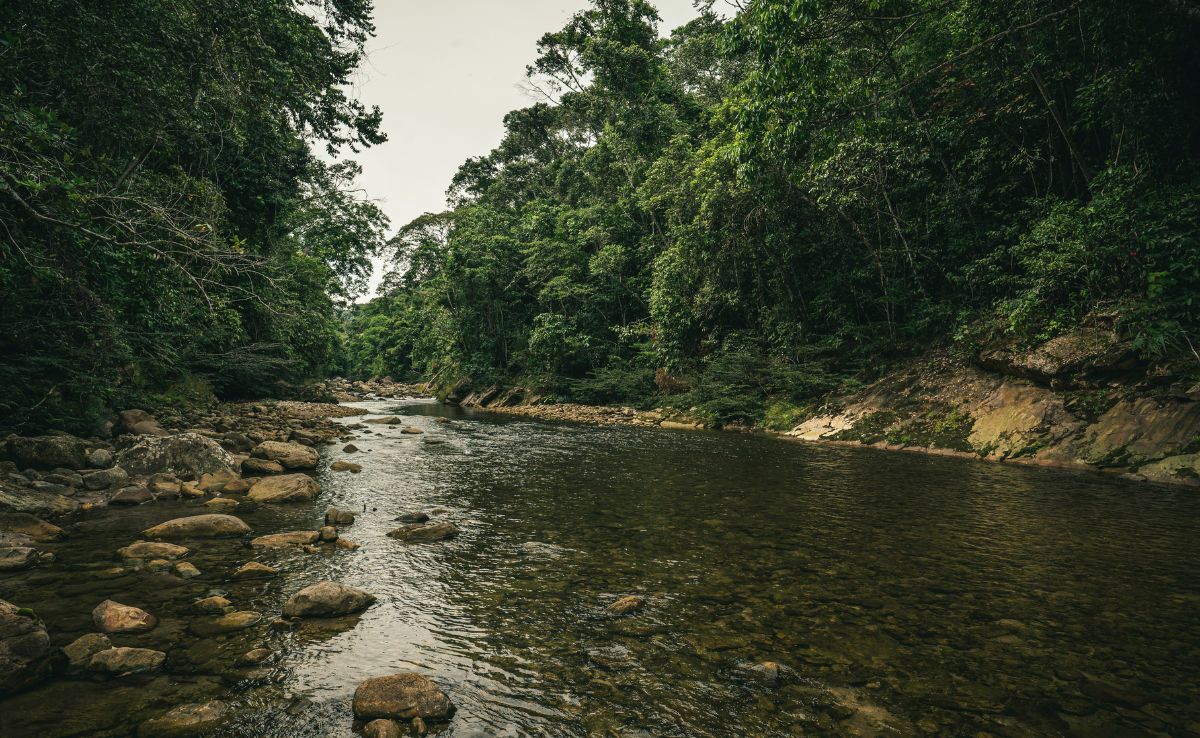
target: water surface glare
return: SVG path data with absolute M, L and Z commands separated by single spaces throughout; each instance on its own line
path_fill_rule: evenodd
M 126 735 L 173 704 L 219 698 L 235 706 L 239 720 L 219 734 L 252 738 L 351 737 L 350 697 L 359 680 L 400 670 L 417 670 L 438 682 L 459 707 L 452 721 L 431 731 L 444 738 L 487 736 L 782 736 L 805 735 L 1187 736 L 1200 734 L 1200 568 L 1197 564 L 1200 494 L 1101 477 L 852 448 L 803 445 L 757 436 L 549 423 L 503 418 L 423 401 L 356 403 L 374 414 L 400 414 L 423 435 L 377 424 L 353 441 L 360 453 L 325 448 L 317 503 L 239 513 L 260 534 L 317 527 L 328 505 L 355 510 L 359 520 L 341 533 L 363 546 L 358 550 L 253 552 L 236 540 L 189 544 L 203 576 L 186 584 L 169 575 L 140 573 L 109 580 L 94 576 L 147 524 L 206 509 L 180 502 L 89 514 L 58 549 L 59 565 L 0 578 L 0 597 L 37 610 L 59 646 L 92 629 L 89 612 L 105 597 L 144 607 L 163 619 L 151 633 L 113 638 L 116 644 L 161 648 L 170 654 L 165 675 L 122 682 L 61 679 L 0 703 L 0 736 Z M 380 601 L 360 616 L 275 633 L 265 625 L 227 636 L 195 636 L 190 600 L 219 590 L 238 606 L 276 617 L 287 595 L 318 579 L 333 579 L 371 591 Z M 435 510 L 464 529 L 459 539 L 410 545 L 384 536 L 400 513 Z M 251 559 L 280 567 L 283 576 L 263 582 L 229 582 L 232 569 Z M 632 617 L 610 618 L 604 608 L 628 593 L 646 597 L 646 609 Z M 263 667 L 236 666 L 236 655 L 261 645 L 277 652 Z M 341 457 L 364 465 L 362 474 L 330 473 L 326 466 Z

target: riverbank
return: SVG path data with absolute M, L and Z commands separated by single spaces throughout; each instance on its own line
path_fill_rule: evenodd
M 767 428 L 745 424 L 717 425 L 696 416 L 694 411 L 667 407 L 650 410 L 545 402 L 534 392 L 493 387 L 465 395 L 460 401 L 465 406 L 533 418 L 619 425 L 766 433 L 798 441 L 866 446 L 880 449 L 1115 474 L 1134 480 L 1200 487 L 1200 385 L 1170 371 L 1142 364 L 1109 327 L 1094 325 L 1021 351 L 1009 346 L 991 346 L 972 356 L 957 356 L 943 350 L 899 366 L 883 378 L 852 394 L 829 398 L 796 411 L 785 428 Z
M 264 401 L 123 412 L 86 439 L 60 433 L 29 437 L 9 436 L 0 443 L 0 701 L 0 733 L 7 735 L 92 735 L 185 736 L 217 735 L 241 721 L 246 708 L 230 685 L 269 685 L 290 639 L 327 638 L 355 627 L 358 616 L 381 598 L 327 575 L 290 582 L 297 556 L 343 561 L 361 547 L 344 532 L 357 521 L 354 511 L 327 505 L 334 498 L 321 488 L 334 477 L 355 475 L 364 467 L 347 459 L 357 450 L 349 441 L 378 438 L 391 419 L 349 422 L 367 410 L 320 402 Z M 425 721 L 446 720 L 455 706 L 429 679 L 413 672 L 374 675 L 360 684 L 352 703 L 354 723 L 367 737 L 425 733 Z M 431 528 L 450 538 L 459 529 L 445 519 L 433 524 L 402 526 L 390 532 L 427 542 Z M 330 460 L 331 445 L 344 443 L 338 460 Z M 293 701 L 275 694 L 285 708 Z

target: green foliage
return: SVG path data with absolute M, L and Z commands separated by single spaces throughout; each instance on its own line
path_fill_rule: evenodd
M 371 253 L 383 246 L 384 217 L 350 190 L 353 163 L 324 164 L 309 149 L 324 143 L 330 152 L 381 142 L 379 111 L 366 109 L 343 93 L 371 32 L 370 2 L 347 0 L 296 3 L 138 0 L 114 4 L 15 0 L 0 7 L 0 12 L 0 155 L 0 386 L 0 427 L 23 428 L 51 425 L 87 431 L 108 408 L 132 402 L 186 377 L 198 377 L 223 394 L 261 394 L 278 381 L 324 372 L 336 358 L 338 321 L 331 296 L 345 300 L 363 285 Z
M 496 150 L 465 162 L 450 185 L 450 212 L 417 219 L 395 240 L 399 261 L 387 294 L 349 319 L 347 365 L 355 374 L 419 374 L 450 384 L 463 376 L 500 382 L 531 381 L 558 396 L 591 401 L 693 405 L 715 423 L 758 419 L 783 426 L 809 399 L 878 376 L 887 364 L 940 340 L 992 324 L 1025 339 L 1051 337 L 1094 311 L 1111 311 L 1145 357 L 1195 359 L 1200 229 L 1200 87 L 1200 17 L 1180 3 L 939 0 L 750 0 L 726 20 L 703 1 L 701 17 L 660 40 L 653 8 L 640 0 L 596 0 L 559 30 L 541 38 L 528 82 L 545 100 L 505 116 L 506 135 Z M 912 423 L 904 433 L 959 444 L 964 422 L 952 413 Z M 663 377 L 657 398 L 648 396 L 651 376 Z

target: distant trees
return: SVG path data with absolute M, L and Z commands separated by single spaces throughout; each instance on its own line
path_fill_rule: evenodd
M 528 383 L 544 391 L 591 401 L 647 402 L 666 390 L 720 418 L 758 417 L 769 399 L 800 402 L 940 339 L 980 326 L 1026 338 L 1054 335 L 1098 308 L 1119 313 L 1119 326 L 1152 358 L 1190 357 L 1200 321 L 1200 168 L 1199 17 L 1180 2 L 937 0 L 751 0 L 731 20 L 717 17 L 710 3 L 698 19 L 658 41 L 654 8 L 637 0 L 597 0 L 560 31 L 543 36 L 528 74 L 545 100 L 506 116 L 507 135 L 494 152 L 465 162 L 450 187 L 452 211 L 435 217 L 439 229 L 398 240 L 402 272 L 380 301 L 355 315 L 351 335 L 372 335 L 377 349 L 352 340 L 351 371 Z M 420 331 L 380 331 L 373 329 L 399 319 Z
M 344 89 L 372 30 L 370 1 L 340 0 L 282 3 L 271 0 L 134 0 L 118 3 L 12 0 L 0 6 L 0 388 L 0 427 L 56 422 L 85 427 L 90 413 L 191 375 L 225 391 L 251 393 L 268 392 L 275 381 L 320 373 L 336 358 L 338 322 L 334 302 L 360 287 L 369 267 L 367 256 L 382 245 L 386 221 L 381 213 L 349 190 L 354 164 L 325 164 L 310 149 L 323 144 L 333 153 L 381 142 L 380 115 L 346 96 Z

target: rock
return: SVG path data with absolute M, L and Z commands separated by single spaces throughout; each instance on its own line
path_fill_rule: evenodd
M 87 462 L 89 466 L 100 469 L 112 466 L 115 457 L 112 451 L 106 448 L 97 448 L 87 452 Z
M 353 473 L 357 473 L 361 472 L 363 468 L 362 465 L 342 460 L 334 461 L 330 466 L 330 470 L 336 472 L 348 471 Z
M 1200 453 L 1187 454 L 1172 456 L 1138 468 L 1136 473 L 1151 481 L 1166 483 L 1180 483 L 1194 485 L 1200 484 Z
M 291 619 L 333 617 L 357 613 L 366 609 L 376 601 L 375 597 L 367 592 L 332 581 L 321 581 L 303 588 L 288 599 L 283 608 L 283 616 Z
M 145 611 L 135 607 L 123 605 L 111 600 L 105 600 L 94 608 L 92 615 L 94 623 L 105 634 L 120 633 L 139 633 L 151 630 L 157 625 L 158 621 L 156 617 Z
M 190 498 L 202 498 L 206 496 L 205 492 L 199 488 L 195 482 L 183 482 L 179 488 L 179 493 L 181 497 Z
M 251 540 L 251 546 L 258 548 L 283 548 L 291 546 L 300 546 L 313 544 L 318 541 L 318 533 L 314 531 L 297 531 L 265 535 Z
M 252 457 L 276 462 L 289 470 L 308 470 L 315 469 L 319 460 L 319 453 L 311 447 L 297 443 L 274 441 L 265 441 L 254 448 L 251 453 Z
M 219 595 L 215 595 L 197 600 L 192 603 L 192 607 L 198 612 L 205 613 L 223 613 L 228 608 L 232 606 L 231 601 L 224 597 Z
M 334 544 L 336 548 L 344 550 L 356 550 L 360 547 L 357 543 L 340 536 Z
M 137 409 L 132 409 L 118 412 L 117 432 L 135 435 L 168 436 L 167 432 L 152 415 L 143 410 Z
M 620 598 L 609 605 L 606 609 L 607 613 L 614 616 L 621 616 L 630 615 L 640 611 L 645 607 L 646 602 L 643 597 L 635 595 L 628 595 Z
M 407 525 L 393 530 L 385 534 L 389 537 L 409 542 L 430 542 L 448 539 L 455 537 L 462 531 L 452 523 L 444 522 L 423 524 Z
M 71 668 L 77 669 L 86 667 L 92 656 L 98 652 L 113 648 L 109 638 L 103 634 L 89 633 L 78 638 L 62 648 Z
M 154 497 L 150 490 L 144 486 L 131 486 L 122 488 L 109 500 L 108 504 L 112 506 L 130 506 L 143 504 L 152 501 Z
M 7 572 L 20 571 L 31 568 L 39 563 L 39 555 L 36 549 L 29 547 L 0 547 L 0 572 Z
M 144 436 L 133 446 L 120 452 L 117 456 L 118 464 L 132 475 L 147 475 L 166 473 L 181 477 L 198 477 L 207 473 L 233 472 L 234 462 L 233 457 L 214 441 L 196 433 L 183 433 L 170 436 Z
M 14 486 L 6 482 L 0 481 L 0 512 L 12 512 L 49 517 L 68 514 L 74 511 L 79 507 L 77 502 L 60 494 L 51 492 L 35 491 Z
M 421 717 L 414 717 L 411 722 L 412 733 L 417 736 L 422 736 L 426 734 L 428 729 L 424 721 Z
M 326 525 L 346 526 L 351 525 L 355 522 L 355 513 L 335 507 L 329 507 L 326 512 L 324 519 Z
M 409 435 L 415 435 L 424 433 L 424 431 L 420 429 L 415 427 L 409 426 L 402 429 L 401 433 Z
M 222 514 L 204 514 L 193 516 L 173 519 L 147 529 L 141 534 L 148 539 L 171 539 L 237 537 L 251 532 L 250 527 L 240 519 L 234 516 Z
M 368 419 L 362 421 L 369 424 L 392 425 L 396 425 L 403 422 L 403 418 L 396 416 L 384 416 L 384 417 Z
M 52 670 L 50 641 L 44 623 L 30 610 L 21 608 L 5 600 L 0 600 L 0 696 L 5 696 L 30 687 L 48 678 Z
M 208 500 L 204 503 L 205 507 L 218 510 L 231 510 L 238 507 L 238 503 L 236 500 L 226 497 L 217 497 Z
M 153 496 L 157 498 L 176 498 L 180 496 L 182 486 L 180 480 L 172 474 L 161 473 L 152 475 L 148 481 L 148 487 Z
M 188 562 L 177 562 L 173 567 L 176 574 L 184 579 L 191 579 L 200 576 L 201 572 L 192 564 Z
M 394 720 L 384 719 L 376 719 L 366 724 L 363 728 L 362 734 L 364 738 L 401 738 L 408 732 L 401 728 L 400 724 Z
M 359 451 L 358 447 L 351 443 L 343 447 L 342 451 L 346 453 L 354 453 Z
M 748 677 L 769 684 L 777 684 L 783 681 L 791 671 L 774 661 L 764 661 L 759 663 L 749 664 L 741 664 L 738 668 Z
M 455 709 L 451 701 L 432 681 L 416 673 L 405 672 L 396 674 L 368 679 L 358 685 L 353 698 L 353 711 L 356 719 L 365 720 L 379 719 L 410 720 L 416 718 L 424 720 L 446 720 L 452 715 Z
M 60 541 L 66 537 L 63 529 L 27 513 L 0 513 L 0 532 L 16 534 L 26 537 L 33 541 L 43 543 Z
M 268 660 L 272 655 L 272 651 L 266 648 L 255 648 L 241 655 L 236 661 L 237 665 L 243 666 L 258 665 Z
M 1082 460 L 1102 466 L 1141 464 L 1180 454 L 1191 445 L 1200 434 L 1200 402 L 1170 400 L 1163 402 L 1153 398 L 1144 397 L 1120 401 L 1101 416 L 1085 432 L 1079 443 Z
M 124 559 L 162 559 L 173 560 L 181 558 L 189 554 L 190 550 L 185 547 L 169 543 L 159 542 L 149 542 L 143 541 L 134 543 L 117 550 L 117 554 Z
M 222 495 L 237 495 L 246 494 L 253 485 L 253 484 L 260 480 L 256 478 L 251 478 L 247 479 L 240 479 L 229 482 L 222 488 Z
M 270 578 L 276 576 L 278 572 L 273 568 L 267 565 L 257 562 L 252 561 L 245 564 L 234 572 L 231 578 L 234 580 L 242 580 Z
M 122 485 L 128 480 L 129 474 L 120 466 L 114 466 L 106 469 L 102 469 L 85 473 L 82 478 L 84 487 L 89 490 L 99 490 Z
M 152 559 L 145 563 L 146 570 L 153 573 L 163 572 L 172 567 L 171 562 L 165 559 Z
M 241 631 L 262 623 L 265 619 L 260 613 L 252 611 L 238 611 L 225 614 L 208 621 L 194 621 L 189 628 L 197 635 L 203 637 L 209 637 Z
M 247 496 L 250 500 L 263 503 L 307 502 L 313 500 L 319 492 L 319 487 L 316 481 L 304 474 L 291 474 L 287 475 L 264 478 L 251 487 Z
M 1018 351 L 1009 346 L 985 348 L 978 356 L 978 363 L 986 368 L 1013 376 L 1019 376 L 1043 383 L 1076 375 L 1106 375 L 1128 369 L 1136 364 L 1135 355 L 1130 344 L 1122 341 L 1113 330 L 1099 326 L 1084 326 L 1051 339 L 1029 351 Z
M 197 486 L 206 493 L 218 493 L 222 492 L 226 485 L 238 479 L 237 474 L 231 470 L 230 471 L 213 474 L 202 474 L 198 481 Z
M 5 444 L 7 455 L 21 468 L 49 469 L 58 468 L 79 469 L 88 467 L 88 458 L 89 444 L 82 439 L 67 435 L 49 435 L 32 437 L 9 436 Z
M 322 542 L 335 542 L 339 537 L 337 528 L 329 525 L 321 527 L 318 531 L 318 539 Z
M 137 730 L 137 738 L 194 738 L 195 736 L 208 735 L 225 725 L 228 719 L 228 707 L 221 701 L 211 701 L 203 703 L 178 705 L 160 716 L 143 722 Z
M 395 520 L 401 522 L 413 524 L 414 523 L 422 523 L 426 522 L 430 519 L 429 515 L 423 512 L 416 512 L 412 513 L 407 513 L 396 517 Z
M 101 651 L 93 655 L 89 662 L 88 667 L 91 671 L 107 675 L 120 676 L 150 672 L 156 670 L 164 663 L 166 656 L 164 652 L 143 648 L 117 647 Z
M 241 461 L 241 470 L 243 474 L 258 475 L 267 475 L 282 474 L 285 470 L 283 466 L 277 462 L 264 459 L 253 458 L 249 458 Z

